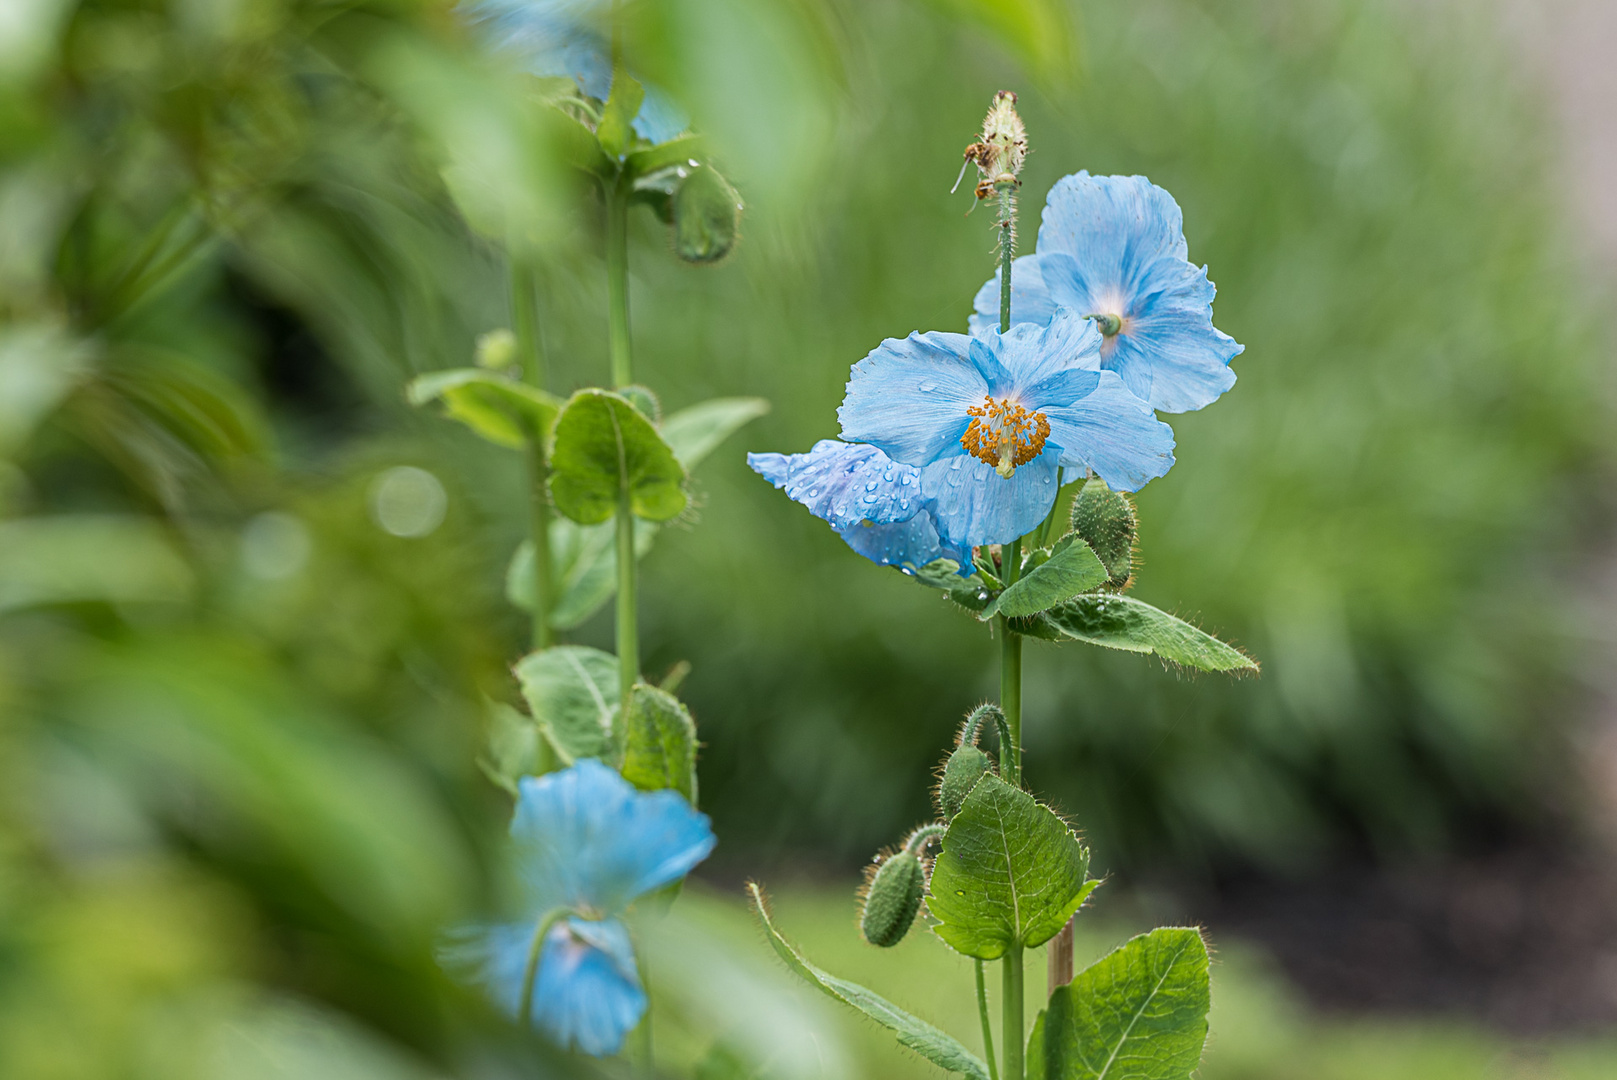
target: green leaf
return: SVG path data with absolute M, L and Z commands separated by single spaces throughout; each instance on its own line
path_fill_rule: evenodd
M 625 171 L 631 176 L 638 179 L 675 166 L 691 167 L 691 161 L 704 157 L 706 150 L 705 141 L 700 134 L 686 133 L 668 141 L 630 153 L 625 160 Z
M 990 595 L 978 575 L 963 577 L 958 574 L 959 564 L 950 559 L 939 559 L 918 568 L 906 568 L 906 573 L 922 584 L 944 591 L 952 601 L 974 613 L 982 612 L 990 602 Z
M 1193 928 L 1161 928 L 1131 940 L 1056 990 L 1034 1027 L 1027 1053 L 1027 1080 L 1187 1080 L 1199 1064 L 1208 1031 L 1207 1015 L 1210 1005 L 1209 957 L 1199 931 Z
M 554 629 L 569 630 L 581 625 L 614 595 L 616 588 L 615 525 L 610 522 L 584 527 L 560 516 L 551 520 L 549 534 L 552 559 L 552 586 L 557 591 L 551 605 L 549 623 Z M 514 552 L 506 574 L 506 597 L 514 606 L 532 612 L 534 585 L 533 544 L 525 539 Z M 661 526 L 638 518 L 635 523 L 635 551 L 638 559 L 648 553 Z
M 998 614 L 1014 617 L 1033 615 L 1103 584 L 1109 579 L 1106 568 L 1083 540 L 1074 537 L 1001 593 L 997 599 L 985 609 L 980 617 L 986 619 Z
M 609 520 L 617 510 L 619 490 L 627 488 L 633 514 L 651 521 L 667 521 L 686 508 L 685 471 L 650 421 L 622 397 L 599 389 L 585 389 L 572 396 L 556 421 L 552 459 L 551 494 L 558 510 L 580 524 L 589 525 Z
M 939 922 L 934 931 L 955 950 L 986 961 L 999 958 L 1012 946 L 1035 947 L 1059 932 L 1095 885 L 1086 881 L 1089 852 L 1056 814 L 995 775 L 979 780 L 948 827 L 932 873 L 927 908 Z
M 1243 671 L 1256 673 L 1260 667 L 1254 659 L 1185 622 L 1127 595 L 1079 596 L 1039 616 L 1066 639 L 1082 641 L 1111 648 L 1142 653 L 1153 653 L 1171 662 L 1206 671 Z
M 611 760 L 617 757 L 620 735 L 614 728 L 619 706 L 618 661 L 612 655 L 588 647 L 563 645 L 529 654 L 517 663 L 514 670 L 533 717 L 558 747 L 573 759 L 596 757 Z
M 626 747 L 621 771 L 624 778 L 641 790 L 649 791 L 675 789 L 694 806 L 697 802 L 696 756 L 697 742 L 695 723 L 685 706 L 669 692 L 638 683 L 633 690 L 625 727 Z
M 708 165 L 689 170 L 674 191 L 671 202 L 673 251 L 681 259 L 690 263 L 706 264 L 720 261 L 733 249 L 738 239 L 742 204 L 739 194 L 718 171 Z
M 662 436 L 686 470 L 691 471 L 728 437 L 747 423 L 767 413 L 770 407 L 768 402 L 759 398 L 716 398 L 694 405 L 666 417 L 660 429 Z
M 407 386 L 406 395 L 411 404 L 419 406 L 434 400 L 443 400 L 447 415 L 465 424 L 488 441 L 510 448 L 520 449 L 535 435 L 548 436 L 561 405 L 558 399 L 535 388 L 490 371 L 474 368 L 463 368 L 434 372 L 417 377 Z
M 554 755 L 543 738 L 537 723 L 514 708 L 501 702 L 490 702 L 488 706 L 489 720 L 488 756 L 477 763 L 490 781 L 514 796 L 518 793 L 518 781 L 521 777 L 541 775 L 555 768 Z
M 67 514 L 0 521 L 0 613 L 37 605 L 87 602 L 180 604 L 191 598 L 196 586 L 193 572 L 175 545 L 172 533 L 155 519 L 132 515 Z
M 644 98 L 644 88 L 620 67 L 614 70 L 610 93 L 597 130 L 597 138 L 604 153 L 610 158 L 621 159 L 636 137 L 631 124 L 639 111 Z
M 807 961 L 778 931 L 772 923 L 761 888 L 755 883 L 749 883 L 747 888 L 774 950 L 796 974 L 831 997 L 855 1009 L 896 1035 L 899 1042 L 945 1070 L 979 1080 L 987 1080 L 989 1074 L 983 1061 L 946 1033 L 907 1013 L 865 987 L 833 976 Z

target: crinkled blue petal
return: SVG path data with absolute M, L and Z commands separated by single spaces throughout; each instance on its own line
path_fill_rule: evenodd
M 969 568 L 970 556 L 941 540 L 921 493 L 920 472 L 914 467 L 895 462 L 873 446 L 821 439 L 808 454 L 789 455 L 749 453 L 748 465 L 816 516 L 828 521 L 853 550 L 878 564 L 922 566 L 939 558 L 950 558 Z
M 1056 480 L 1061 458 L 1060 450 L 1051 449 L 1016 469 L 1010 478 L 1001 477 L 994 467 L 962 452 L 934 463 L 922 470 L 923 489 L 931 503 L 938 530 L 946 542 L 963 549 L 976 545 L 1009 542 L 1035 529 L 1048 514 L 1057 494 Z
M 534 914 L 556 907 L 590 910 L 607 916 L 620 912 L 637 897 L 681 878 L 709 854 L 716 842 L 709 820 L 675 791 L 639 792 L 615 771 L 591 758 L 560 772 L 522 778 L 511 833 L 517 847 L 518 871 L 527 891 L 525 902 Z
M 968 335 L 940 332 L 912 333 L 905 339 L 887 339 L 854 366 L 838 413 L 845 441 L 871 443 L 896 461 L 922 466 L 955 451 L 970 419 L 965 410 L 981 404 L 988 385 L 971 356 L 971 339 Z
M 1094 177 L 1083 172 L 1060 179 L 1049 194 L 1039 230 L 1036 266 L 1023 276 L 1019 259 L 1013 272 L 1013 320 L 1042 321 L 1052 309 L 1067 308 L 1082 315 L 1115 314 L 1123 318 L 1122 332 L 1103 342 L 1100 366 L 1117 372 L 1131 391 L 1162 411 L 1179 412 L 1202 408 L 1231 387 L 1236 377 L 1227 365 L 1243 348 L 1212 325 L 1213 286 L 1204 269 L 1188 263 L 1180 208 L 1168 193 L 1142 177 Z M 997 279 L 978 292 L 972 326 L 975 333 L 998 317 Z
M 821 439 L 806 455 L 748 454 L 748 466 L 838 530 L 867 521 L 878 526 L 909 521 L 921 509 L 922 499 L 918 469 L 894 461 L 874 446 Z
M 1101 368 L 1103 340 L 1093 321 L 1066 310 L 1060 310 L 1044 325 L 1027 323 L 1016 325 L 1003 335 L 993 328 L 976 337 L 980 347 L 995 350 L 1008 377 L 1005 384 L 996 386 L 990 391 L 996 396 L 1016 392 L 1026 406 L 1042 408 L 1043 403 L 1029 400 L 1027 391 L 1054 374 L 1079 369 L 1096 370 Z
M 1039 254 L 1030 254 L 1013 260 L 1011 325 L 1027 322 L 1043 325 L 1055 316 L 1057 306 L 1044 286 Z M 969 320 L 970 332 L 975 336 L 999 327 L 1001 275 L 997 269 L 995 275 L 981 287 L 974 299 L 974 311 Z
M 1171 427 L 1157 419 L 1149 404 L 1130 392 L 1116 373 L 1082 371 L 1051 377 L 1049 384 L 1064 380 L 1091 387 L 1088 392 L 1064 405 L 1048 404 L 1039 406 L 1050 422 L 1049 445 L 1059 448 L 1060 463 L 1070 468 L 1089 467 L 1114 490 L 1136 491 L 1150 480 L 1164 475 L 1173 465 L 1174 436 Z M 1051 396 L 1071 398 L 1071 393 L 1058 393 Z
M 536 975 L 529 1020 L 557 1044 L 597 1056 L 614 1055 L 645 1012 L 647 1000 L 640 982 L 630 940 L 624 927 L 615 920 L 595 921 L 572 918 L 557 921 L 546 934 Z M 536 922 L 468 928 L 457 932 L 438 957 L 450 973 L 482 986 L 496 1005 L 515 1020 L 519 1011 Z

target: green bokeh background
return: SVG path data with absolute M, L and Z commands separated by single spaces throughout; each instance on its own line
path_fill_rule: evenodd
M 638 15 L 634 60 L 689 104 L 748 203 L 740 249 L 713 269 L 678 265 L 651 215 L 636 218 L 631 253 L 636 371 L 673 409 L 724 393 L 766 396 L 775 411 L 727 443 L 697 474 L 694 511 L 642 563 L 645 670 L 693 663 L 684 691 L 705 739 L 701 790 L 722 842 L 706 873 L 725 884 L 745 873 L 852 875 L 869 854 L 927 815 L 929 775 L 960 716 L 995 690 L 995 653 L 981 628 L 896 573 L 869 565 L 744 467 L 744 449 L 800 451 L 831 435 L 847 369 L 885 336 L 964 327 L 972 295 L 992 269 L 990 220 L 948 187 L 993 90 L 1016 87 L 1033 144 L 1022 196 L 1025 250 L 1049 184 L 1069 171 L 1148 174 L 1182 203 L 1191 253 L 1219 285 L 1218 324 L 1246 345 L 1234 390 L 1206 412 L 1174 418 L 1180 464 L 1142 493 L 1141 598 L 1192 618 L 1264 660 L 1261 679 L 1189 677 L 1137 656 L 1030 645 L 1027 692 L 1028 780 L 1084 827 L 1101 873 L 1195 881 L 1468 849 L 1503 837 L 1577 833 L 1587 818 L 1571 749 L 1593 637 L 1579 590 L 1609 524 L 1612 433 L 1604 297 L 1559 198 L 1544 103 L 1510 62 L 1496 25 L 1464 6 L 1310 1 L 756 3 L 684 0 Z M 506 1030 L 438 976 L 431 952 L 440 929 L 483 908 L 507 802 L 477 771 L 489 700 L 517 700 L 507 665 L 524 647 L 527 619 L 503 601 L 504 568 L 527 522 L 520 460 L 403 401 L 413 374 L 469 363 L 477 334 L 507 324 L 503 244 L 539 261 L 547 379 L 559 393 L 607 379 L 597 203 L 555 159 L 550 118 L 523 79 L 478 52 L 438 0 L 25 0 L 0 51 L 0 1075 L 24 1077 L 541 1075 L 566 1068 Z M 401 465 L 428 471 L 444 494 L 443 520 L 417 536 L 387 531 L 379 484 Z M 1319 1041 L 1296 1034 L 1242 1076 L 1314 1075 Z M 609 648 L 609 614 L 572 636 Z

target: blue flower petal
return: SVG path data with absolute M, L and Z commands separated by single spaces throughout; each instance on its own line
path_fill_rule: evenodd
M 1143 177 L 1094 177 L 1083 171 L 1059 180 L 1049 193 L 1039 233 L 1036 266 L 1023 273 L 1021 259 L 1013 272 L 1013 321 L 1048 322 L 1059 307 L 1084 315 L 1113 314 L 1124 319 L 1121 332 L 1102 343 L 1100 366 L 1118 373 L 1131 391 L 1162 411 L 1179 412 L 1202 408 L 1231 387 L 1236 378 L 1227 366 L 1243 347 L 1211 325 L 1214 289 L 1204 270 L 1188 263 L 1180 208 L 1169 194 Z M 978 292 L 972 324 L 974 334 L 998 323 L 998 278 Z
M 939 558 L 950 558 L 968 568 L 971 556 L 941 541 L 921 491 L 920 472 L 914 467 L 895 462 L 873 446 L 821 439 L 807 455 L 748 454 L 749 466 L 815 515 L 829 522 L 854 551 L 881 565 L 924 565 Z
M 1075 372 L 1048 380 L 1051 384 L 1063 378 L 1085 385 L 1092 376 L 1097 380 L 1090 391 L 1069 404 L 1040 406 L 1051 423 L 1050 443 L 1059 448 L 1060 462 L 1069 468 L 1089 467 L 1114 490 L 1136 491 L 1150 480 L 1165 474 L 1173 464 L 1174 435 L 1170 427 L 1156 418 L 1149 404 L 1132 394 L 1115 372 Z
M 1033 254 L 1014 259 L 1012 274 L 1012 325 L 1029 322 L 1041 325 L 1048 323 L 1055 315 L 1057 306 L 1044 285 L 1039 255 Z M 977 335 L 999 328 L 1001 274 L 997 269 L 995 275 L 982 286 L 974 298 L 974 311 L 969 320 L 970 333 Z
M 1010 478 L 1002 478 L 994 467 L 963 453 L 938 461 L 922 470 L 923 489 L 932 503 L 934 520 L 945 540 L 962 548 L 991 543 L 1004 543 L 1029 533 L 1045 519 L 1057 495 L 1056 475 L 1061 459 L 1061 451 L 1052 449 L 1016 469 Z
M 647 1002 L 638 974 L 629 937 L 621 924 L 613 920 L 599 922 L 565 918 L 555 923 L 546 935 L 536 975 L 529 1020 L 557 1044 L 600 1057 L 616 1053 L 645 1010 Z M 450 973 L 483 987 L 492 1001 L 514 1020 L 520 1010 L 528 959 L 537 922 L 462 929 L 440 953 L 439 960 Z
M 596 1057 L 614 1055 L 621 1049 L 625 1036 L 635 1027 L 647 1008 L 647 998 L 640 982 L 628 933 L 617 920 L 595 921 L 568 919 L 558 922 L 546 936 L 535 983 L 532 1007 L 532 1022 L 558 1044 Z
M 966 410 L 982 403 L 988 384 L 970 357 L 972 339 L 967 335 L 939 332 L 915 333 L 904 339 L 888 339 L 853 366 L 844 401 L 838 412 L 845 441 L 871 443 L 896 461 L 922 466 L 959 450 L 959 440 L 970 420 Z
M 518 846 L 518 868 L 528 890 L 527 903 L 535 914 L 560 906 L 610 915 L 620 912 L 638 896 L 683 877 L 712 851 L 716 841 L 708 819 L 672 790 L 641 793 L 610 768 L 591 758 L 564 770 L 539 777 L 522 777 L 511 833 Z
M 1014 389 L 1021 392 L 1022 400 L 1031 407 L 1042 407 L 1042 402 L 1036 403 L 1028 399 L 1028 390 L 1055 373 L 1079 369 L 1098 370 L 1102 365 L 1103 340 L 1093 321 L 1061 309 L 1046 325 L 1019 324 L 1003 335 L 993 328 L 976 339 L 985 345 L 996 344 L 1005 369 L 1009 372 Z M 996 387 L 991 392 L 998 394 L 1013 389 Z

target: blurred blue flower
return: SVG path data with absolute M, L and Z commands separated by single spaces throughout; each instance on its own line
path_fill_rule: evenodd
M 613 76 L 609 44 L 598 29 L 600 21 L 610 10 L 609 0 L 469 0 L 461 6 L 474 23 L 483 27 L 491 44 L 521 56 L 528 71 L 540 77 L 573 78 L 583 94 L 603 102 L 609 98 Z M 646 85 L 643 102 L 631 126 L 639 136 L 655 144 L 666 142 L 686 132 L 690 119 L 660 90 Z
M 923 566 L 939 558 L 954 559 L 967 574 L 972 564 L 970 548 L 953 545 L 939 536 L 929 500 L 922 493 L 921 470 L 895 462 L 874 446 L 822 439 L 806 454 L 749 453 L 748 465 L 816 516 L 826 520 L 855 551 L 880 565 Z
M 1083 172 L 1061 178 L 1050 191 L 1041 221 L 1035 254 L 1015 260 L 1012 276 L 1012 323 L 1048 324 L 1061 308 L 1094 318 L 1104 331 L 1097 367 L 1116 372 L 1131 392 L 1165 412 L 1193 411 L 1210 403 L 1231 387 L 1236 379 L 1228 364 L 1244 347 L 1213 326 L 1211 305 L 1216 291 L 1205 270 L 1188 263 L 1180 208 L 1169 193 L 1142 177 L 1095 177 Z M 999 326 L 1000 285 L 997 273 L 976 295 L 970 330 L 979 335 Z
M 639 896 L 681 879 L 710 853 L 716 841 L 707 818 L 672 790 L 642 793 L 601 762 L 589 758 L 564 771 L 523 779 L 511 831 L 521 889 L 522 921 L 464 931 L 444 954 L 445 964 L 482 984 L 500 1006 L 515 1017 L 520 1011 L 535 933 L 551 919 L 538 960 L 528 1020 L 557 1043 L 598 1057 L 616 1053 L 647 1007 L 627 930 L 616 918 Z
M 1129 392 L 1115 373 L 1099 369 L 1100 334 L 1088 319 L 1062 311 L 1046 325 L 1023 324 L 1002 335 L 994 328 L 979 336 L 934 332 L 887 340 L 854 367 L 839 414 L 845 440 L 871 444 L 894 460 L 920 469 L 920 487 L 940 536 L 957 547 L 1006 542 L 1029 532 L 1044 519 L 1056 497 L 1058 468 L 1090 468 L 1115 490 L 1134 491 L 1172 467 L 1173 434 L 1144 401 Z

